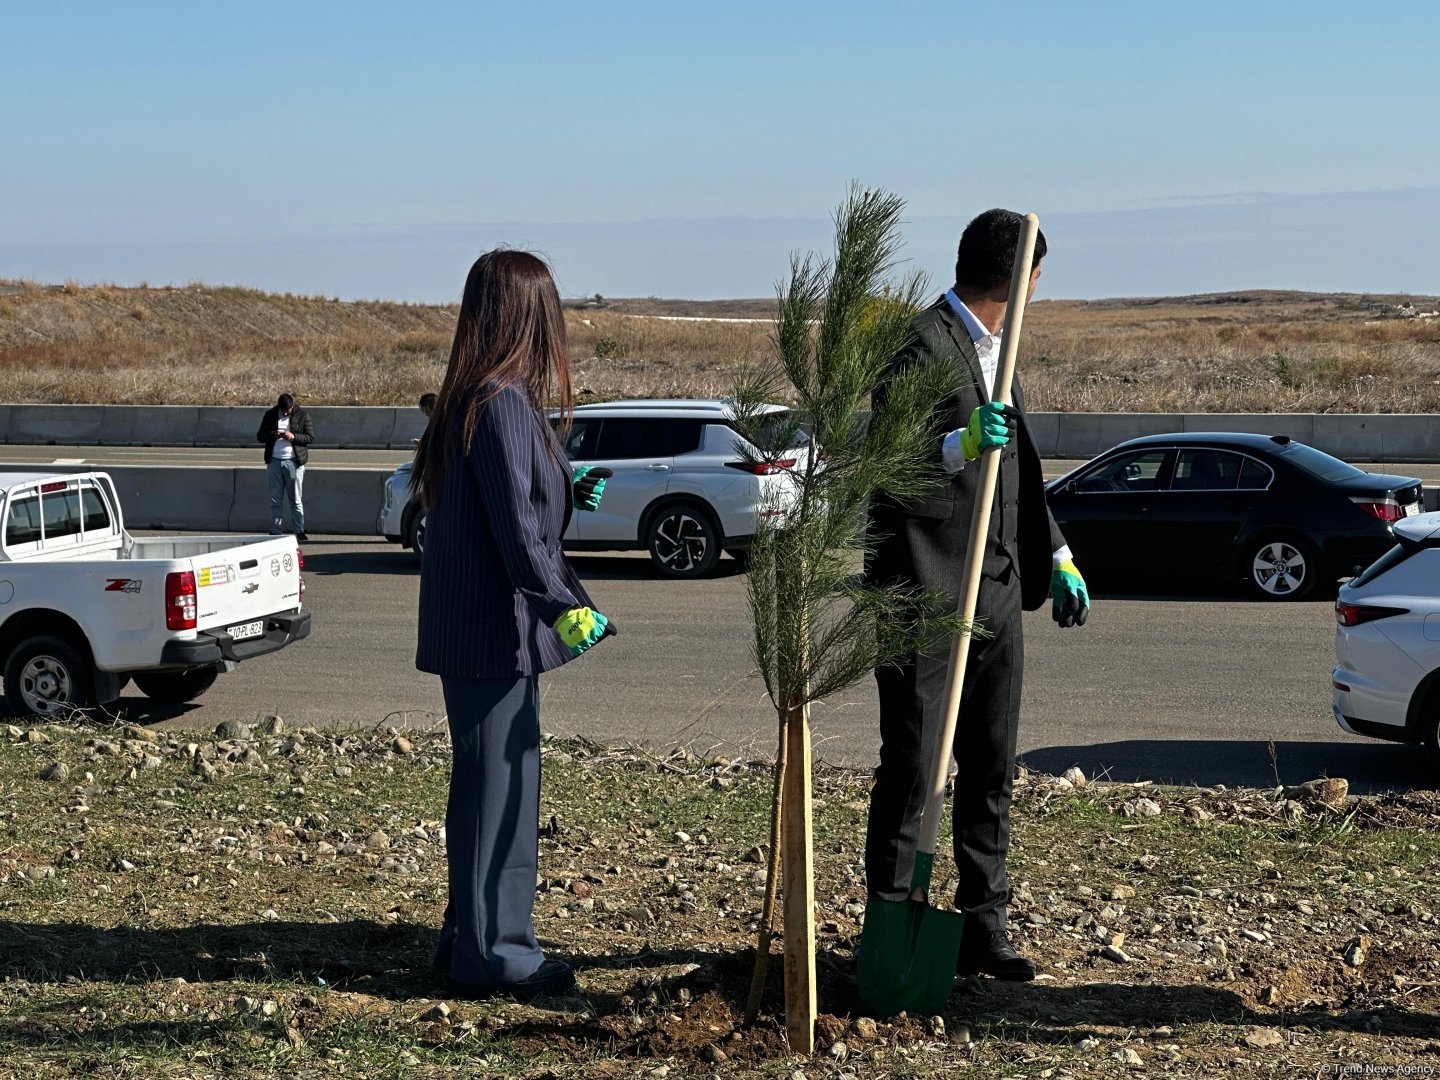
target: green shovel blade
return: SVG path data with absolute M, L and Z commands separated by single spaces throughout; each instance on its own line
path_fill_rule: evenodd
M 872 897 L 867 903 L 857 959 L 857 991 L 867 1011 L 882 1019 L 903 1011 L 927 1016 L 941 1013 L 953 988 L 964 922 L 963 913 L 938 909 L 915 899 L 890 901 Z M 928 865 L 922 883 L 918 871 L 915 878 L 920 887 L 928 886 Z

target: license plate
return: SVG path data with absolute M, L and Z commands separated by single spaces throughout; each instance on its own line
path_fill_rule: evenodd
M 234 640 L 243 640 L 262 636 L 264 632 L 264 621 L 262 620 L 228 627 L 226 633 Z
M 1420 513 L 1420 503 L 1410 503 L 1404 505 L 1404 516 L 1414 516 Z

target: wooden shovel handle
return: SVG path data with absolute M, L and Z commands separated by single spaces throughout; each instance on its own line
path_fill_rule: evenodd
M 923 816 L 917 852 L 934 856 L 944 807 L 944 789 L 958 721 L 958 713 L 972 634 L 965 632 L 954 639 L 947 678 L 945 716 L 932 756 L 933 770 Z M 1026 215 L 1017 248 L 1003 332 L 1001 360 L 996 380 L 994 399 L 1008 405 L 1011 401 L 1011 387 L 1032 266 L 1034 249 L 1039 228 L 1038 217 L 1033 213 Z M 1000 454 L 992 449 L 981 456 L 982 477 L 973 508 L 965 565 L 958 598 L 958 613 L 968 622 L 975 618 L 986 541 L 1000 465 Z

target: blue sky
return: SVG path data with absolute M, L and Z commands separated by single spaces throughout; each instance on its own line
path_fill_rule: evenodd
M 827 215 L 853 177 L 907 198 L 909 257 L 943 283 L 960 226 L 991 204 L 1039 212 L 1052 247 L 1043 287 L 1050 296 L 1149 295 L 1258 287 L 1440 293 L 1440 141 L 1433 137 L 1440 97 L 1440 5 L 1426 0 L 1331 3 L 1018 2 L 1007 5 L 888 3 L 375 3 L 5 4 L 0 64 L 0 277 L 238 284 L 346 296 L 452 299 L 474 254 L 497 243 L 535 246 L 551 257 L 564 292 L 706 297 L 767 294 L 793 248 L 825 245 Z

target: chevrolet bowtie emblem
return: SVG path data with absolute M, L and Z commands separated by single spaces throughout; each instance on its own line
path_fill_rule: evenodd
M 242 592 L 245 594 L 249 594 L 253 593 L 259 589 L 258 583 L 250 583 L 243 588 Z

